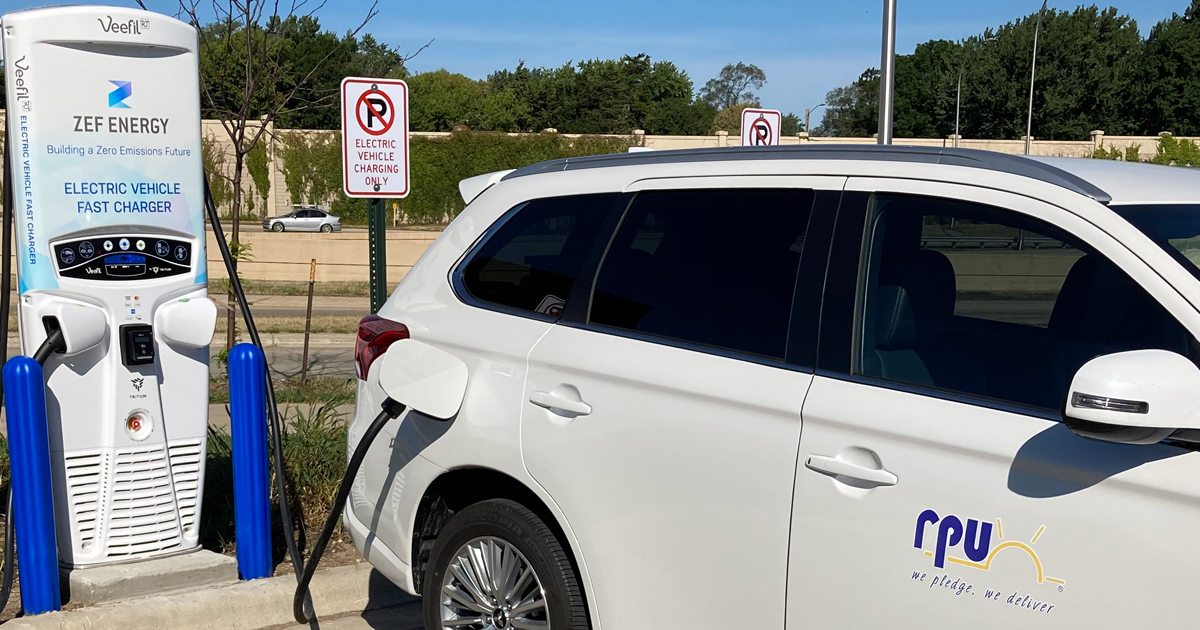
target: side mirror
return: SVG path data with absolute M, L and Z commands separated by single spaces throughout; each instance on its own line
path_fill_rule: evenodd
M 380 384 L 388 397 L 422 413 L 443 420 L 448 420 L 457 414 L 464 399 L 468 373 L 465 363 L 455 356 L 432 346 L 412 339 L 403 339 L 393 343 L 385 354 L 380 375 Z
M 1161 441 L 1179 429 L 1200 430 L 1200 368 L 1182 355 L 1163 350 L 1140 350 L 1110 354 L 1093 359 L 1080 368 L 1073 379 L 1064 408 L 1065 423 L 1075 434 L 1104 441 L 1132 444 L 1152 444 Z
M 80 302 L 55 299 L 44 304 L 38 310 L 43 324 L 47 329 L 49 335 L 56 326 L 63 334 L 65 349 L 64 356 L 78 355 L 100 345 L 106 339 L 108 327 L 106 314 L 102 309 Z
M 191 297 L 177 300 L 164 304 L 155 311 L 154 328 L 158 335 L 169 343 L 199 348 L 210 345 L 214 335 L 217 313 L 216 305 L 208 297 Z

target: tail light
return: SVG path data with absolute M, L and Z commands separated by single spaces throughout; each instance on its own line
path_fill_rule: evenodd
M 372 363 L 387 350 L 390 345 L 396 341 L 410 338 L 409 331 L 405 325 L 376 315 L 369 315 L 360 321 L 355 353 L 356 367 L 358 378 L 366 381 Z

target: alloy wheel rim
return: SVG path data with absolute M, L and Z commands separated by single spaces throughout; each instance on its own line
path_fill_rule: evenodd
M 465 630 L 545 630 L 549 628 L 548 609 L 540 579 L 525 556 L 512 545 L 501 539 L 489 536 L 477 538 L 467 542 L 456 551 L 445 572 L 441 589 L 440 608 L 443 628 L 457 628 Z

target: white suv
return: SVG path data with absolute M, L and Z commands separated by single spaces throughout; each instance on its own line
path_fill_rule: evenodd
M 1196 628 L 1193 598 L 1200 583 L 1200 344 L 1200 173 L 1186 169 L 1090 160 L 1040 160 L 965 150 L 776 147 L 627 154 L 555 161 L 463 181 L 469 205 L 423 256 L 378 314 L 363 321 L 359 336 L 358 408 L 349 436 L 352 449 L 385 400 L 379 357 L 393 341 L 410 338 L 458 357 L 468 376 L 458 413 L 446 422 L 412 410 L 386 426 L 357 479 L 343 521 L 366 559 L 405 590 L 423 596 L 427 628 L 781 629 L 786 628 Z

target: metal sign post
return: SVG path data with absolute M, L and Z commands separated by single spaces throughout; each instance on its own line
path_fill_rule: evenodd
M 408 88 L 404 81 L 353 77 L 342 80 L 342 113 L 343 183 L 346 196 L 370 198 L 368 214 L 370 308 L 372 313 L 378 312 L 387 298 L 386 267 L 386 198 L 403 198 L 409 194 Z
M 369 262 L 370 308 L 372 314 L 377 313 L 387 298 L 386 267 L 386 227 L 385 206 L 384 199 L 370 199 L 368 215 L 369 241 Z

